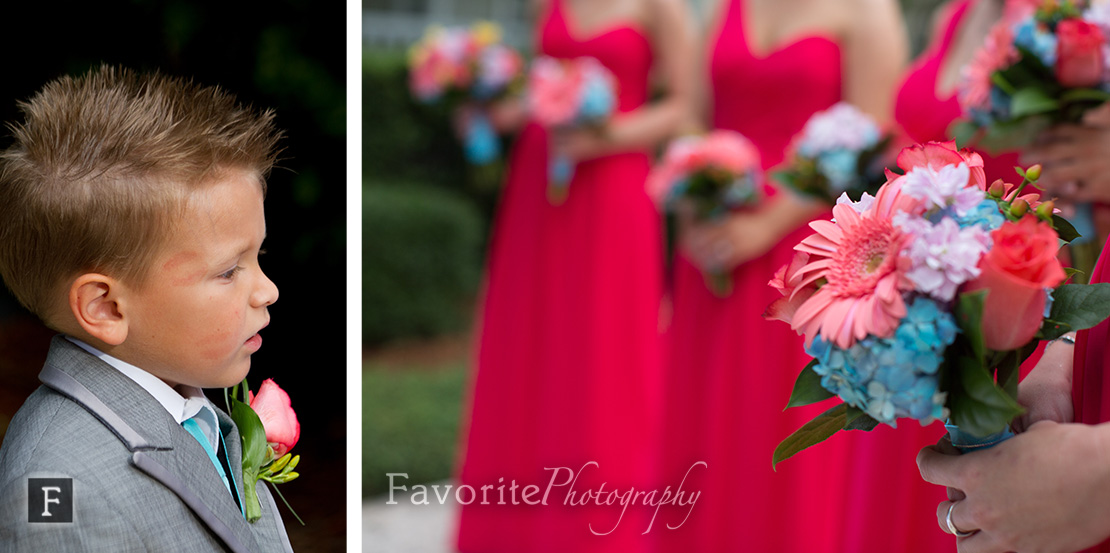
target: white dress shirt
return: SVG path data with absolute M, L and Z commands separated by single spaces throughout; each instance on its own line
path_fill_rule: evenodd
M 191 418 L 196 417 L 197 422 L 212 446 L 217 451 L 220 443 L 217 418 L 213 406 L 200 389 L 192 386 L 180 385 L 175 389 L 154 375 L 140 368 L 102 352 L 78 339 L 67 335 L 68 340 L 105 362 L 139 385 L 157 400 L 179 424 Z

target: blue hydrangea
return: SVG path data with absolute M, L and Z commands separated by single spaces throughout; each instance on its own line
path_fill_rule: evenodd
M 952 315 L 940 308 L 936 302 L 926 297 L 917 297 L 909 304 L 907 314 L 891 338 L 866 337 L 845 350 L 816 336 L 806 351 L 818 361 L 813 370 L 822 377 L 822 386 L 836 394 L 845 402 L 862 410 L 875 419 L 891 426 L 896 426 L 896 419 L 906 417 L 918 420 L 923 424 L 945 417 L 944 394 L 939 391 L 938 369 L 943 360 L 945 350 L 955 339 L 958 329 Z
M 561 155 L 555 155 L 550 158 L 549 163 L 548 177 L 551 183 L 557 186 L 564 186 L 568 185 L 574 173 L 574 165 L 569 158 Z
M 500 146 L 497 135 L 494 131 L 488 118 L 476 112 L 468 121 L 464 139 L 464 153 L 467 160 L 472 164 L 483 165 L 490 163 L 497 157 L 500 151 Z
M 845 149 L 837 149 L 820 154 L 817 158 L 817 168 L 828 180 L 832 189 L 837 192 L 841 192 L 849 188 L 857 179 L 857 168 L 859 152 Z
M 750 173 L 745 173 L 733 180 L 724 190 L 722 200 L 723 206 L 734 207 L 742 206 L 753 200 L 757 194 L 757 183 L 754 177 Z
M 962 229 L 973 225 L 978 225 L 987 230 L 994 230 L 998 228 L 1005 222 L 1005 218 L 1000 211 L 997 201 L 987 198 L 978 204 L 975 209 L 969 212 L 963 217 L 953 217 Z
M 615 98 L 612 91 L 603 79 L 590 79 L 583 88 L 579 106 L 579 118 L 583 121 L 594 121 L 601 120 L 611 114 L 615 107 Z
M 1034 18 L 1030 17 L 1013 26 L 1014 43 L 1018 46 L 1028 50 L 1039 58 L 1047 67 L 1052 68 L 1056 61 L 1057 39 L 1054 35 L 1036 24 Z

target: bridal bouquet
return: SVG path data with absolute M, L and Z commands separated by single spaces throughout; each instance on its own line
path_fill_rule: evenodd
M 584 127 L 603 133 L 603 126 L 617 108 L 617 83 L 613 74 L 595 58 L 587 57 L 560 59 L 549 57 L 539 57 L 533 61 L 528 79 L 528 103 L 531 114 L 540 124 L 550 129 Z M 568 193 L 568 187 L 574 172 L 574 167 L 570 160 L 557 151 L 553 151 L 549 163 L 548 199 L 554 204 L 562 204 Z
M 859 198 L 865 192 L 873 194 L 885 180 L 883 155 L 891 142 L 891 136 L 882 132 L 874 120 L 850 104 L 841 102 L 824 111 L 814 114 L 793 141 L 789 152 L 787 169 L 775 173 L 773 177 L 803 194 L 815 197 L 832 205 L 843 192 L 851 198 Z
M 980 443 L 1008 430 L 1009 422 L 1024 411 L 1016 401 L 1018 368 L 1042 340 L 1054 339 L 1066 332 L 1091 327 L 1110 315 L 1110 284 L 1085 285 L 1063 284 L 1068 275 L 1055 256 L 1061 242 L 1075 238 L 1074 229 L 1055 213 L 1053 201 L 1042 201 L 1030 187 L 1039 177 L 1039 165 L 1019 172 L 1021 184 L 985 183 L 982 158 L 949 142 L 911 146 L 897 156 L 903 176 L 888 172 L 888 180 L 873 197 L 867 193 L 856 203 L 843 196 L 833 208 L 834 219 L 811 222 L 814 233 L 797 245 L 794 260 L 778 271 L 770 284 L 784 295 L 766 311 L 765 318 L 782 320 L 805 337 L 805 351 L 814 357 L 798 378 L 787 407 L 806 405 L 838 395 L 842 402 L 803 426 L 779 445 L 774 454 L 775 464 L 843 429 L 872 430 L 879 422 L 894 426 L 899 418 L 912 418 L 923 424 L 946 419 Z
M 966 70 L 959 91 L 959 100 L 969 120 L 961 122 L 953 133 L 962 144 L 969 139 L 989 150 L 1015 149 L 1029 144 L 1039 133 L 1055 123 L 1079 121 L 1084 112 L 1110 99 L 1110 77 L 1107 39 L 1110 35 L 1110 6 L 1102 4 L 1088 8 L 1082 0 L 1044 0 L 1037 2 L 1010 2 L 1007 7 L 1008 12 L 992 30 Z
M 729 211 L 754 204 L 762 197 L 759 179 L 760 162 L 759 153 L 745 137 L 733 131 L 717 130 L 703 136 L 687 136 L 676 139 L 670 143 L 659 166 L 654 169 L 648 181 L 649 192 L 656 201 L 672 211 L 686 210 L 694 221 L 706 221 L 726 215 Z M 724 297 L 731 293 L 732 280 L 728 273 L 714 271 L 706 274 L 706 283 L 715 294 Z
M 505 96 L 523 80 L 523 62 L 519 53 L 500 42 L 500 30 L 495 24 L 479 23 L 469 29 L 430 27 L 423 39 L 411 48 L 409 58 L 410 90 L 421 103 L 430 104 L 446 101 L 450 106 L 466 105 L 461 120 L 465 155 L 468 161 L 478 166 L 492 162 L 500 154 L 500 145 L 496 134 L 481 105 Z

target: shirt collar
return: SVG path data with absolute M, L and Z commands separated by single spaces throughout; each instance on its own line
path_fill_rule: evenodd
M 202 428 L 212 444 L 217 443 L 218 420 L 213 407 L 200 388 L 180 384 L 176 390 L 154 375 L 138 367 L 102 352 L 82 341 L 67 335 L 66 339 L 108 364 L 133 381 L 155 398 L 179 424 L 200 414 L 198 418 Z

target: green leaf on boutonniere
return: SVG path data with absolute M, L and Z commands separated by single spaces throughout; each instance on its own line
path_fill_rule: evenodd
M 959 294 L 955 307 L 956 321 L 980 366 L 984 365 L 987 351 L 982 332 L 982 318 L 987 289 Z
M 843 403 L 831 408 L 808 422 L 785 439 L 776 448 L 773 455 L 773 469 L 778 463 L 787 459 L 805 449 L 823 441 L 844 428 L 847 423 L 847 415 L 848 405 Z
M 256 490 L 256 484 L 259 478 L 260 469 L 268 460 L 267 443 L 264 426 L 258 416 L 249 405 L 239 400 L 236 393 L 229 401 L 231 409 L 230 415 L 237 427 L 240 434 L 242 449 L 242 464 L 243 472 L 242 479 L 244 512 L 246 519 L 250 522 L 256 522 L 261 516 L 261 509 Z M 244 379 L 243 389 L 245 398 L 246 383 Z
M 1058 215 L 1054 214 L 1052 218 L 1052 225 L 1060 239 L 1068 243 L 1069 243 L 1081 236 L 1071 223 Z
M 1061 285 L 1053 290 L 1053 302 L 1050 315 L 1041 328 L 1042 338 L 1048 340 L 1053 340 L 1070 331 L 1091 328 L 1110 316 L 1110 283 L 1100 283 L 1091 285 L 1073 284 Z
M 975 436 L 988 436 L 1007 427 L 1011 420 L 1024 412 L 1020 405 L 996 384 L 990 371 L 974 358 L 962 356 L 955 359 L 957 374 L 951 380 L 954 388 L 949 391 L 948 405 L 951 411 L 951 421 L 964 431 Z
M 1015 92 L 1011 100 L 1011 117 L 1016 118 L 1032 115 L 1046 113 L 1057 110 L 1060 106 L 1059 102 L 1042 89 L 1038 87 L 1025 87 Z
M 819 363 L 814 359 L 803 368 L 796 381 L 788 403 L 785 409 L 812 404 L 834 397 L 834 394 L 826 389 L 821 385 L 821 376 L 814 371 L 814 367 Z

